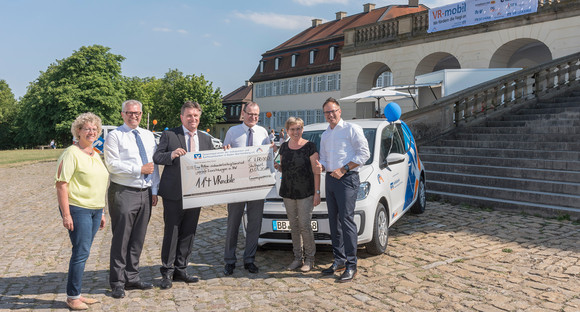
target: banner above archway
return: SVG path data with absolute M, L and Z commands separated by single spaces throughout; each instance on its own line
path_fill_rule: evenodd
M 429 24 L 428 31 L 429 33 L 473 25 L 537 12 L 538 6 L 538 0 L 467 0 L 435 8 L 429 10 Z

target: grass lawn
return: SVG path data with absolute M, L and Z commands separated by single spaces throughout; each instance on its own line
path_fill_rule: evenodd
M 0 166 L 4 167 L 8 166 L 19 165 L 26 163 L 32 163 L 42 161 L 53 161 L 57 160 L 60 155 L 63 151 L 63 149 L 20 149 L 18 150 L 4 150 L 0 151 Z

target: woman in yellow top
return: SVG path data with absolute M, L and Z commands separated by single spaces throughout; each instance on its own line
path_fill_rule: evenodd
M 92 143 L 99 137 L 102 127 L 100 118 L 92 113 L 84 113 L 77 117 L 71 126 L 71 130 L 76 142 L 65 150 L 58 160 L 55 180 L 59 205 L 64 227 L 68 230 L 69 235 L 72 245 L 72 253 L 69 264 L 67 287 L 67 305 L 73 310 L 84 310 L 88 308 L 87 304 L 97 303 L 98 300 L 81 296 L 82 278 L 86 261 L 89 256 L 91 245 L 98 229 L 104 228 L 106 220 L 104 212 L 105 202 L 105 196 L 109 174 L 100 157 L 93 149 Z

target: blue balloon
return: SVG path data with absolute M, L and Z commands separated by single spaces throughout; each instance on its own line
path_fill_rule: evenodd
M 393 122 L 397 120 L 401 117 L 401 109 L 400 107 L 397 103 L 393 102 L 389 102 L 384 109 L 384 115 L 386 119 L 390 122 Z

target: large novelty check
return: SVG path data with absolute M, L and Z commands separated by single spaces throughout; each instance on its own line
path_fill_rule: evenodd
M 189 153 L 181 157 L 181 171 L 183 202 L 183 208 L 189 208 L 244 201 L 264 199 L 275 184 L 273 161 L 273 154 L 269 145 L 233 148 L 226 151 L 222 150 L 212 150 Z

